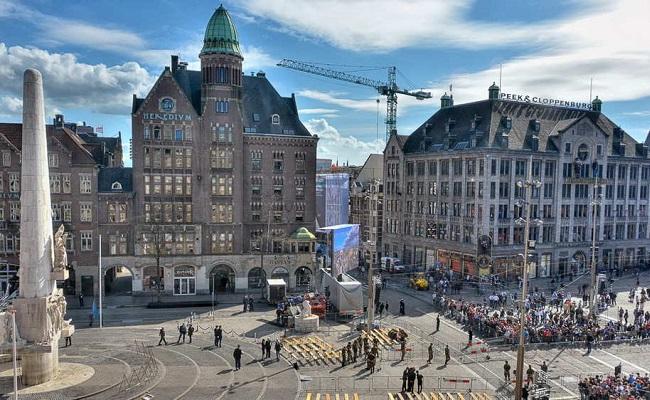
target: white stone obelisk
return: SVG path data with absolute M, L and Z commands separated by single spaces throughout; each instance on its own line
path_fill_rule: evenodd
M 53 274 L 54 255 L 47 145 L 44 112 L 43 83 L 41 73 L 33 69 L 29 69 L 24 72 L 23 115 L 21 181 L 21 221 L 20 225 L 21 243 L 19 279 L 19 296 L 14 303 L 20 336 L 27 341 L 21 355 L 22 381 L 24 385 L 34 385 L 49 381 L 54 377 L 58 369 L 58 344 L 63 317 L 65 313 L 65 298 L 58 292 Z

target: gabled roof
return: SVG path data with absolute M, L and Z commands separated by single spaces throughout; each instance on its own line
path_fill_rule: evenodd
M 132 176 L 132 168 L 117 167 L 115 168 L 100 168 L 98 175 L 98 191 L 102 193 L 114 193 L 131 192 L 133 191 Z M 116 182 L 121 185 L 122 189 L 113 189 L 113 184 Z
M 46 136 L 54 138 L 70 152 L 73 164 L 84 164 L 95 165 L 96 163 L 92 155 L 83 146 L 84 142 L 79 138 L 77 134 L 67 128 L 56 128 L 52 125 L 46 125 Z M 6 138 L 17 151 L 22 151 L 22 123 L 0 123 L 0 134 Z

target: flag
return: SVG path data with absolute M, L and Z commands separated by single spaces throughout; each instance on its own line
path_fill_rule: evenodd
M 93 299 L 92 308 L 92 314 L 94 319 L 99 319 L 99 310 L 97 306 L 95 301 Z
M 101 133 L 101 134 L 105 133 L 103 131 L 103 125 L 98 125 L 100 126 L 97 126 L 95 130 L 96 132 L 97 133 Z

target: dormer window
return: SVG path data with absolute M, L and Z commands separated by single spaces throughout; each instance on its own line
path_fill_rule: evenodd
M 281 124 L 280 123 L 280 118 L 278 114 L 273 114 L 271 118 L 272 122 L 272 124 L 277 125 Z
M 502 124 L 505 129 L 509 129 L 508 130 L 512 128 L 512 121 L 511 117 L 502 117 Z
M 536 133 L 539 133 L 540 131 L 540 121 L 536 119 L 535 120 L 531 120 L 531 126 L 532 130 Z
M 255 122 L 259 122 L 260 120 L 260 115 L 257 113 L 253 113 L 253 121 Z
M 120 182 L 116 181 L 117 182 L 113 182 L 111 186 L 111 190 L 123 190 L 123 188 Z

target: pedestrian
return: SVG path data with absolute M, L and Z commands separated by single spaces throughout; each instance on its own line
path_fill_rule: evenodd
M 271 353 L 272 345 L 270 340 L 269 338 L 266 342 L 266 358 L 270 358 L 271 357 Z
M 468 344 L 471 345 L 473 340 L 473 332 L 471 328 L 471 326 L 468 330 L 468 336 L 469 340 Z
M 592 349 L 592 343 L 594 339 L 591 333 L 588 333 L 587 336 L 586 340 L 587 348 L 587 354 L 590 354 Z
M 415 392 L 414 391 L 414 389 L 416 377 L 415 369 L 414 368 L 410 368 L 408 376 L 408 386 L 407 391 L 411 393 Z
M 217 328 L 216 332 L 217 346 L 218 347 L 222 347 L 222 340 L 223 334 L 222 327 L 219 325 Z
M 266 348 L 266 340 L 264 339 L 262 339 L 261 344 L 262 359 L 263 361 L 266 357 L 265 358 Z
M 250 296 L 248 300 L 248 308 L 249 312 L 253 312 L 254 310 L 254 300 L 252 296 Z
M 423 385 L 423 376 L 418 370 L 416 374 L 417 382 L 417 393 L 422 393 Z
M 189 338 L 189 342 L 191 345 L 192 341 L 192 337 L 195 330 L 195 329 L 191 323 L 190 323 L 188 327 L 187 333 Z
M 179 327 L 178 329 L 179 333 L 179 338 L 178 336 L 177 344 L 180 343 L 181 337 L 183 341 L 184 344 L 185 342 L 185 336 L 187 332 L 186 326 L 183 322 Z
M 528 385 L 527 385 L 522 388 L 522 398 L 523 400 L 527 400 L 529 394 Z
M 404 338 L 402 338 L 400 342 L 401 360 L 399 361 L 403 361 L 405 356 L 406 350 L 406 339 Z
M 243 298 L 243 311 L 244 313 L 247 311 L 248 303 L 249 305 L 248 299 L 248 295 L 245 295 Z
M 217 340 L 218 334 L 218 328 L 219 327 L 215 326 L 213 331 L 214 333 L 214 347 L 218 347 L 218 338 Z
M 279 361 L 280 353 L 282 347 L 281 343 L 277 340 L 276 339 L 275 343 L 276 361 Z
M 72 346 L 71 335 L 70 330 L 67 330 L 65 338 L 65 347 Z
M 408 372 L 409 374 L 408 368 L 405 368 L 404 372 L 403 370 L 402 381 L 402 387 L 401 392 L 406 392 L 407 386 Z
M 534 371 L 532 368 L 532 365 L 529 364 L 529 367 L 526 372 L 527 378 L 527 385 L 529 385 L 533 383 Z
M 167 344 L 167 342 L 165 337 L 166 333 L 165 332 L 164 327 L 161 327 L 159 331 L 159 337 L 160 337 L 158 345 L 159 347 L 163 342 L 166 346 Z
M 404 299 L 400 299 L 399 308 L 399 314 L 403 316 L 405 315 L 405 304 Z
M 615 377 L 619 377 L 621 375 L 622 369 L 622 365 L 619 361 L 619 363 L 614 369 L 614 373 Z
M 504 380 L 508 383 L 510 383 L 511 378 L 510 375 L 510 371 L 511 367 L 507 360 L 506 359 L 504 366 L 503 365 L 504 375 Z
M 240 348 L 240 345 L 237 345 L 237 348 L 234 350 L 233 355 L 235 362 L 235 371 L 241 369 L 241 362 L 242 352 Z
M 375 369 L 376 357 L 376 355 L 372 353 L 368 355 L 367 364 L 367 369 L 368 369 L 370 374 L 374 373 Z
M 84 300 L 83 295 L 81 292 L 78 297 L 79 299 L 79 304 L 80 308 L 83 308 L 84 306 Z
M 383 302 L 379 304 L 379 310 L 378 308 L 379 313 L 379 317 L 382 318 L 383 310 L 384 312 L 384 307 L 385 307 Z
M 433 358 L 433 343 L 430 343 L 429 347 L 428 348 L 428 359 L 427 364 L 431 364 L 431 362 Z
M 436 331 L 434 332 L 439 332 L 440 328 L 440 315 L 438 314 L 436 318 Z
M 367 357 L 367 355 L 369 351 L 369 342 L 367 336 L 363 338 L 363 348 L 365 357 Z
M 543 371 L 545 373 L 549 372 L 548 371 L 548 367 L 544 360 L 543 363 L 541 366 L 541 371 Z
M 347 357 L 347 350 L 345 345 L 341 350 L 341 360 L 343 368 L 345 365 L 346 367 Z
M 91 312 L 89 315 L 89 327 L 92 327 L 93 326 L 94 318 L 94 314 Z
M 355 363 L 357 362 L 358 347 L 358 343 L 356 339 L 352 344 L 353 360 L 354 364 Z
M 389 302 L 387 301 L 385 301 L 385 310 L 388 315 L 389 309 Z
M 445 364 L 444 364 L 446 367 L 450 359 L 450 353 L 449 346 L 447 345 L 445 345 Z

